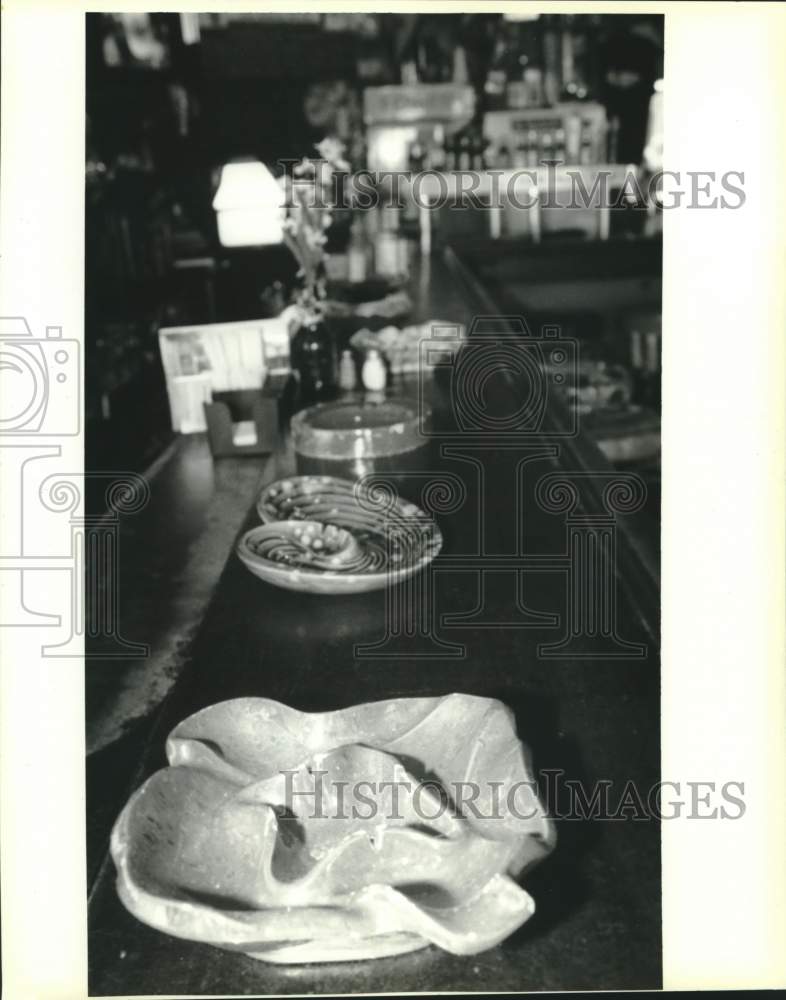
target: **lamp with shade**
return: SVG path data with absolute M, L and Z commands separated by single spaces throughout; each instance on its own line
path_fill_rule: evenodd
M 218 236 L 223 247 L 268 246 L 283 243 L 283 223 L 285 211 L 285 192 L 264 164 L 255 160 L 229 162 L 222 169 L 220 182 L 212 205 L 217 214 Z

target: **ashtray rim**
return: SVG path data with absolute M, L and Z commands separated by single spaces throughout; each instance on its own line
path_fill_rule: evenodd
M 389 423 L 372 426 L 363 425 L 334 428 L 314 426 L 310 421 L 315 416 L 355 405 L 364 406 L 372 405 L 362 395 L 312 405 L 296 413 L 290 421 L 290 430 L 296 453 L 309 458 L 329 458 L 340 460 L 355 458 L 358 441 L 364 443 L 364 458 L 388 458 L 413 451 L 429 444 L 430 438 L 422 429 L 432 416 L 430 408 L 423 408 L 417 399 L 406 397 L 388 397 L 378 405 L 390 404 L 402 408 L 402 418 Z M 379 447 L 387 440 L 389 447 Z M 336 444 L 342 444 L 341 448 L 336 449 Z M 389 446 L 393 443 L 397 444 L 395 448 Z M 399 446 L 405 442 L 407 447 Z
M 238 541 L 236 548 L 237 555 L 249 571 L 264 581 L 287 589 L 301 592 L 324 593 L 329 586 L 331 593 L 342 594 L 365 592 L 382 589 L 396 584 L 425 568 L 440 552 L 442 545 L 442 535 L 437 526 L 433 523 L 432 543 L 414 562 L 405 562 L 396 567 L 390 566 L 372 572 L 331 570 L 298 565 L 291 566 L 266 559 L 253 550 L 252 545 L 262 536 L 271 534 L 275 529 L 294 530 L 310 523 L 324 526 L 332 522 L 303 519 L 268 520 L 244 533 Z M 343 530 L 349 530 L 340 525 L 335 525 Z

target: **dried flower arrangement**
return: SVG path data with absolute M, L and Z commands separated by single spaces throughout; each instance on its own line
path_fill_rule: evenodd
M 286 217 L 283 225 L 285 241 L 300 265 L 297 276 L 301 283 L 295 297 L 295 302 L 303 312 L 305 321 L 312 321 L 324 315 L 327 292 L 325 270 L 327 231 L 333 219 L 332 205 L 335 192 L 335 174 L 349 170 L 349 164 L 344 158 L 344 144 L 335 138 L 327 137 L 315 146 L 321 159 L 304 158 L 293 167 L 292 175 L 285 175 L 282 180 L 286 195 Z

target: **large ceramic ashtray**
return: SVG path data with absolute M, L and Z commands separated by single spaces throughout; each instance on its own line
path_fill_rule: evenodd
M 265 524 L 244 534 L 238 544 L 238 555 L 250 571 L 266 581 L 291 590 L 320 593 L 354 593 L 382 589 L 422 569 L 439 553 L 443 538 L 434 520 L 415 505 L 402 501 L 382 486 L 367 488 L 358 483 L 330 476 L 296 476 L 273 483 L 264 489 L 256 508 Z
M 422 411 L 418 401 L 402 398 L 349 397 L 338 401 L 312 406 L 295 414 L 291 422 L 291 430 L 299 470 L 305 473 L 332 473 L 355 478 L 374 472 L 399 472 L 426 465 L 428 460 L 428 438 L 423 435 L 423 426 L 430 415 Z
M 498 701 L 454 693 L 444 697 L 387 700 L 327 713 L 303 713 L 267 699 L 248 698 L 224 702 L 193 715 L 173 729 L 165 746 L 170 766 L 154 774 L 130 799 L 113 829 L 111 845 L 120 899 L 136 917 L 161 931 L 280 963 L 325 962 L 374 958 L 408 952 L 434 944 L 454 954 L 474 954 L 499 944 L 534 913 L 534 901 L 515 881 L 527 867 L 543 858 L 554 846 L 554 829 L 541 807 L 511 712 Z

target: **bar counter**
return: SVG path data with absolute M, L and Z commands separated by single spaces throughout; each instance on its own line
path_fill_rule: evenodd
M 445 541 L 433 571 L 433 619 L 413 637 L 387 633 L 385 592 L 343 596 L 300 595 L 271 587 L 251 575 L 234 554 L 234 537 L 259 521 L 254 505 L 261 485 L 293 472 L 293 454 L 287 439 L 271 457 L 211 460 L 202 438 L 180 438 L 156 468 L 148 508 L 122 526 L 121 627 L 130 639 L 151 644 L 150 658 L 126 664 L 91 662 L 88 679 L 89 728 L 95 750 L 88 760 L 90 995 L 156 994 L 166 982 L 168 994 L 273 994 L 655 988 L 660 986 L 660 835 L 658 822 L 622 811 L 617 820 L 558 819 L 556 850 L 522 882 L 536 902 L 536 914 L 518 932 L 491 951 L 460 959 L 431 947 L 401 957 L 335 965 L 279 966 L 161 934 L 133 918 L 117 899 L 107 833 L 128 795 L 165 762 L 164 740 L 175 724 L 206 705 L 241 696 L 267 697 L 305 711 L 324 711 L 380 699 L 462 692 L 500 699 L 514 711 L 520 738 L 530 747 L 550 807 L 566 805 L 564 779 L 579 782 L 588 796 L 600 780 L 609 784 L 612 811 L 632 781 L 642 800 L 660 777 L 657 576 L 638 514 L 610 501 L 615 473 L 591 441 L 569 432 L 564 404 L 550 395 L 540 432 L 527 441 L 459 428 L 447 382 L 433 390 L 436 437 L 434 476 L 456 486 L 436 516 Z M 411 281 L 415 320 L 440 319 L 472 325 L 473 317 L 495 315 L 496 302 L 449 248 L 416 266 Z M 576 629 L 571 593 L 570 543 L 599 528 L 613 532 L 616 560 L 606 611 L 608 628 Z M 488 382 L 486 398 L 503 409 L 516 399 L 516 382 L 502 371 Z M 559 771 L 561 791 L 553 799 L 545 786 Z

